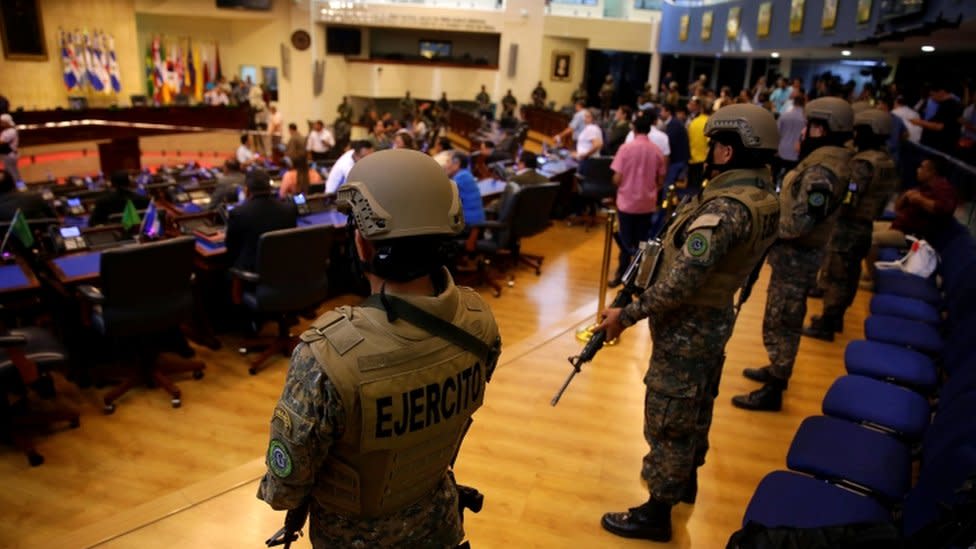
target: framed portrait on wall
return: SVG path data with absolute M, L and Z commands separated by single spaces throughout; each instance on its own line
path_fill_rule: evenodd
M 566 81 L 571 80 L 572 52 L 562 51 L 554 51 L 552 55 L 552 61 L 551 80 L 558 81 Z
M 870 21 L 872 9 L 872 0 L 858 0 L 857 5 L 857 24 L 865 24 Z
M 836 24 L 838 0 L 824 0 L 824 6 L 822 15 L 821 24 L 823 30 L 829 30 L 834 28 Z
M 33 61 L 46 61 L 48 58 L 39 0 L 18 0 L 16 1 L 0 1 L 0 37 L 5 58 L 10 60 Z
M 727 39 L 733 40 L 737 38 L 739 33 L 741 13 L 741 9 L 740 5 L 735 7 L 730 7 L 728 15 L 726 33 Z
M 703 13 L 702 18 L 702 22 L 701 37 L 702 41 L 710 41 L 712 33 L 713 15 L 713 10 L 708 10 Z
M 757 36 L 761 38 L 766 38 L 770 35 L 771 22 L 772 2 L 767 1 L 760 4 L 758 11 L 757 32 Z
M 690 20 L 690 14 L 685 14 L 680 16 L 679 23 L 679 41 L 687 41 L 689 32 Z
M 791 0 L 790 21 L 790 32 L 794 34 L 802 33 L 804 16 L 805 0 Z

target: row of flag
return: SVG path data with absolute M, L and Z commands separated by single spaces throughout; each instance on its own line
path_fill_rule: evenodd
M 150 239 L 158 237 L 162 234 L 161 220 L 154 201 L 150 201 L 143 218 L 139 213 L 132 200 L 127 200 L 123 212 L 121 222 L 123 229 L 127 231 L 136 226 L 140 226 L 139 234 L 144 235 Z M 22 210 L 18 208 L 0 245 L 0 251 L 5 250 L 11 235 L 15 236 L 25 248 L 32 248 L 35 243 L 34 235 Z
M 121 89 L 121 77 L 115 51 L 114 37 L 101 31 L 67 31 L 61 30 L 59 36 L 64 82 L 69 92 L 80 92 L 86 89 L 102 93 L 119 93 Z
M 195 44 L 189 39 L 166 42 L 160 36 L 155 36 L 148 45 L 145 59 L 147 92 L 157 104 L 169 104 L 175 95 L 182 94 L 192 98 L 199 102 L 203 100 L 203 95 L 209 84 L 214 84 L 223 77 L 220 62 L 219 47 L 215 44 Z

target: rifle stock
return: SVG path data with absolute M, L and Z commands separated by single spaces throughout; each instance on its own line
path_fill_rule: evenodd
M 265 542 L 267 547 L 272 547 L 282 545 L 284 549 L 290 549 L 291 544 L 302 536 L 302 529 L 308 517 L 309 511 L 309 503 L 307 499 L 304 503 L 297 508 L 287 511 L 283 527 L 277 531 L 274 535 Z

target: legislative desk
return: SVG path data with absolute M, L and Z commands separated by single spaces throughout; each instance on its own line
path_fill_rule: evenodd
M 557 134 L 564 130 L 568 126 L 570 119 L 566 114 L 556 111 L 528 106 L 524 106 L 521 110 L 523 119 L 528 125 L 530 130 L 540 133 L 547 136 L 552 136 Z
M 540 157 L 540 164 L 537 171 L 551 181 L 560 183 L 560 189 L 553 207 L 552 218 L 561 219 L 572 213 L 572 196 L 577 192 L 575 179 L 578 163 L 569 155 L 568 151 L 562 150 L 561 152 L 551 154 L 546 157 Z
M 25 262 L 20 258 L 15 258 L 11 261 L 0 264 L 0 300 L 13 295 L 34 291 L 40 288 L 40 282 Z

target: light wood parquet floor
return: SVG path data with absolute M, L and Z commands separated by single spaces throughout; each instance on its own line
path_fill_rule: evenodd
M 546 255 L 541 278 L 524 269 L 518 271 L 515 288 L 505 288 L 501 298 L 488 297 L 501 327 L 504 348 L 500 366 L 463 448 L 456 469 L 459 482 L 479 488 L 487 497 L 481 514 L 467 516 L 466 530 L 474 548 L 529 547 L 636 547 L 648 543 L 617 538 L 602 531 L 598 521 L 603 512 L 628 508 L 647 498 L 638 473 L 646 445 L 642 436 L 643 373 L 651 350 L 645 322 L 626 332 L 619 346 L 605 348 L 574 382 L 556 409 L 548 401 L 570 370 L 566 358 L 579 350 L 573 331 L 593 318 L 603 238 L 600 227 L 590 231 L 558 224 L 544 234 L 526 241 L 522 249 Z M 171 410 L 168 398 L 157 390 L 139 390 L 124 398 L 113 416 L 101 416 L 98 389 L 83 390 L 84 410 L 81 429 L 56 433 L 38 442 L 48 461 L 42 467 L 30 469 L 22 456 L 7 448 L 0 451 L 0 472 L 7 485 L 0 495 L 0 547 L 260 547 L 284 517 L 254 498 L 256 480 L 262 473 L 268 421 L 286 371 L 285 358 L 257 376 L 250 377 L 231 337 L 221 352 L 199 351 L 208 364 L 207 377 L 199 381 L 181 380 L 184 407 Z M 768 273 L 764 273 L 738 323 L 730 344 L 711 436 L 711 450 L 701 474 L 697 505 L 679 505 L 674 511 L 675 537 L 669 547 L 720 548 L 739 526 L 744 508 L 762 475 L 784 465 L 785 454 L 796 427 L 805 416 L 819 414 L 823 392 L 843 370 L 843 348 L 848 340 L 860 337 L 868 296 L 860 293 L 846 320 L 847 332 L 832 344 L 804 339 L 783 413 L 751 414 L 731 407 L 730 396 L 756 387 L 739 375 L 742 367 L 765 364 L 760 329 Z M 819 312 L 819 302 L 811 301 L 811 313 Z

